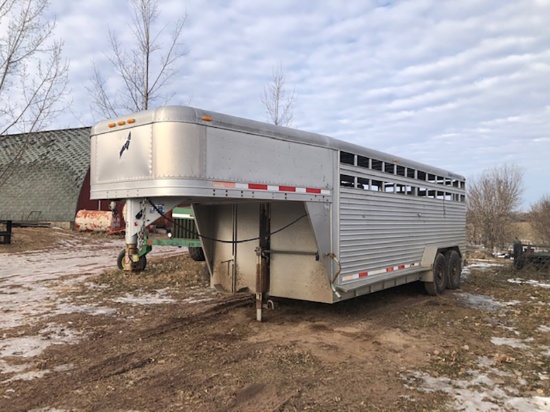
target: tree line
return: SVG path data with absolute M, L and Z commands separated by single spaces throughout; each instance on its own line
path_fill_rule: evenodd
M 480 176 L 474 178 L 467 182 L 467 227 L 468 239 L 470 243 L 481 244 L 490 249 L 507 249 L 513 242 L 517 236 L 517 228 L 513 225 L 522 219 L 531 225 L 533 239 L 528 240 L 538 244 L 550 246 L 550 195 L 546 195 L 532 205 L 527 213 L 519 213 L 523 190 L 523 171 L 517 166 L 504 164 L 484 171 Z

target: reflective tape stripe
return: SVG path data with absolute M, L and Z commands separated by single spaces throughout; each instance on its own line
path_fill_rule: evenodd
M 268 185 L 260 184 L 248 184 L 248 188 L 254 190 L 268 190 Z
M 241 183 L 218 181 L 213 181 L 212 183 L 215 188 L 238 189 L 258 190 L 297 193 L 309 194 L 318 195 L 330 195 L 331 191 L 327 189 L 311 188 L 304 188 L 289 186 L 276 185 L 272 185 L 252 183 Z
M 310 188 L 306 188 L 306 193 L 310 193 L 319 194 L 321 193 L 321 189 Z
M 355 280 L 366 277 L 381 274 L 387 273 L 400 270 L 417 266 L 421 266 L 419 262 L 408 264 L 404 264 L 396 266 L 389 267 L 366 272 L 361 272 L 357 274 L 347 275 L 342 277 L 342 281 L 346 282 L 347 281 Z
M 222 182 L 216 181 L 212 184 L 216 187 L 234 188 L 236 184 L 231 182 Z

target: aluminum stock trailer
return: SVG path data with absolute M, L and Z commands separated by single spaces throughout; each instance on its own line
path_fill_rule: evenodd
M 145 255 L 152 249 L 145 232 L 146 226 L 178 205 L 191 205 L 194 224 L 186 229 L 195 246 L 200 245 L 210 274 L 211 285 L 233 292 L 247 288 L 256 294 L 258 317 L 268 296 L 332 303 L 410 282 L 423 281 L 429 294 L 440 294 L 447 288 L 459 288 L 461 268 L 465 251 L 465 177 L 449 171 L 320 135 L 189 107 L 168 106 L 98 123 L 91 131 L 91 199 L 126 201 L 126 246 L 120 266 L 127 271 L 145 269 Z

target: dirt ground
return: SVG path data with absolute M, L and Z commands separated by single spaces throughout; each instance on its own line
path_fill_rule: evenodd
M 58 230 L 52 242 L 51 229 L 16 229 L 13 246 L 0 247 L 0 411 L 303 411 L 550 411 L 550 273 L 529 270 L 514 273 L 509 260 L 473 260 L 463 271 L 463 288 L 437 297 L 426 296 L 420 283 L 407 285 L 333 305 L 278 299 L 273 310 L 265 312 L 266 322 L 257 323 L 251 295 L 227 295 L 208 288 L 203 264 L 192 261 L 184 251 L 172 251 L 166 256 L 151 257 L 147 270 L 138 276 L 104 268 L 104 258 L 116 256 L 122 242 L 101 236 Z M 98 250 L 97 264 L 63 265 L 70 255 L 90 256 Z

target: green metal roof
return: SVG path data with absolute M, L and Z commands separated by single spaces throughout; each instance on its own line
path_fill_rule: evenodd
M 29 221 L 74 221 L 78 199 L 90 162 L 90 128 L 84 128 L 57 130 L 0 136 L 0 220 Z

